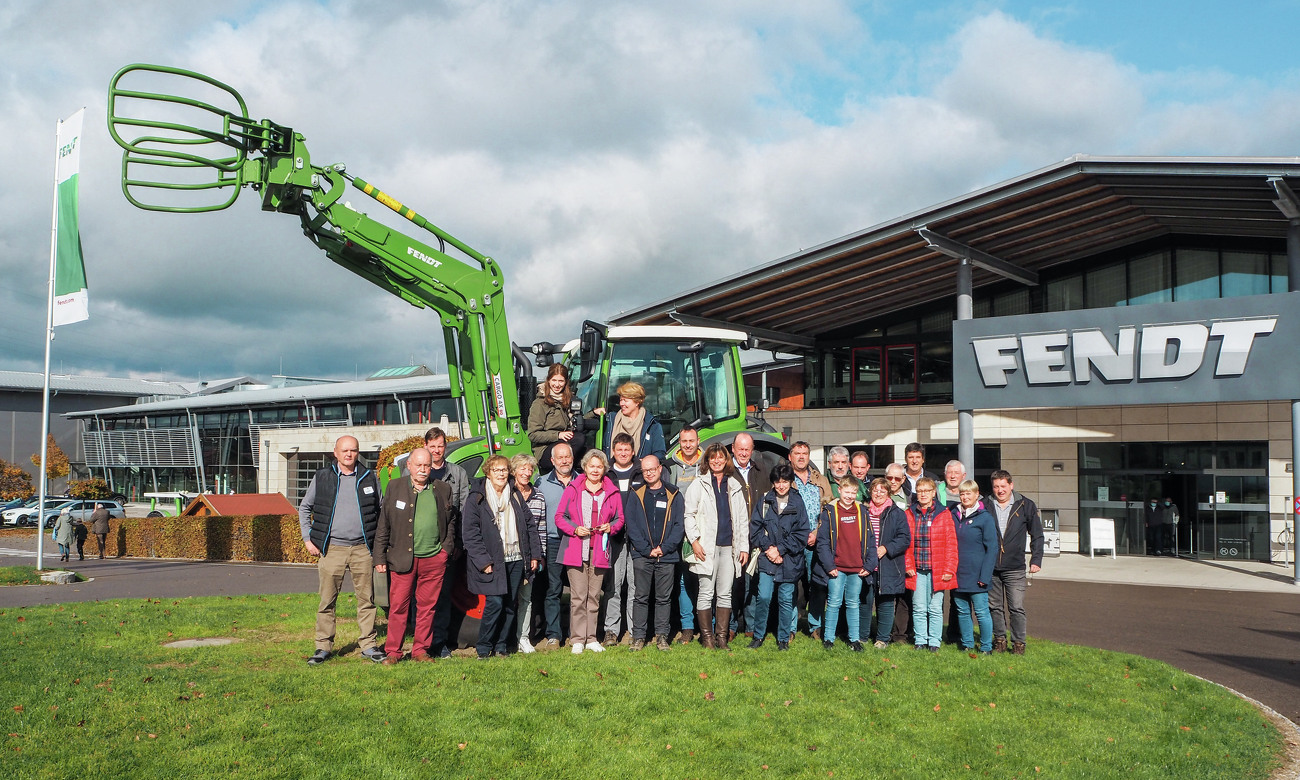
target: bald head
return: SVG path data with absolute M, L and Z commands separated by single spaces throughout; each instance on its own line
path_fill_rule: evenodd
M 742 469 L 748 467 L 753 453 L 754 443 L 752 436 L 743 432 L 736 435 L 732 445 L 732 451 L 736 464 Z
M 654 455 L 647 455 L 641 459 L 640 465 L 642 476 L 647 487 L 651 489 L 658 489 L 661 485 L 662 468 L 659 458 Z
M 339 437 L 336 441 L 333 453 L 340 471 L 344 473 L 351 473 L 355 470 L 355 466 L 359 453 L 359 444 L 356 438 L 349 435 Z

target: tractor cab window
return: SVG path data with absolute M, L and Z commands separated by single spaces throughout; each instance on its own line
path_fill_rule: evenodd
M 617 407 L 616 389 L 628 380 L 640 383 L 646 390 L 645 408 L 659 419 L 669 446 L 687 423 L 703 421 L 703 425 L 737 417 L 741 412 L 732 347 L 728 344 L 705 342 L 697 355 L 677 350 L 679 342 L 627 341 L 607 344 L 604 377 L 595 375 L 577 387 L 577 396 L 582 399 L 584 411 L 603 406 L 611 410 Z

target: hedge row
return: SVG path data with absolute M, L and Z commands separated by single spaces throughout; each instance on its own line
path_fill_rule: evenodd
M 108 537 L 108 554 L 115 556 L 145 557 L 227 561 L 313 562 L 303 544 L 297 515 L 259 515 L 255 516 L 234 516 L 139 518 L 111 519 Z M 93 538 L 88 545 L 93 547 Z

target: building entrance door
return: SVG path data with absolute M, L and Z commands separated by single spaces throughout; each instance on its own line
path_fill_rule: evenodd
M 1101 517 L 1115 519 L 1117 553 L 1154 555 L 1172 552 L 1192 558 L 1267 561 L 1270 557 L 1266 442 L 1213 442 L 1123 443 L 1080 443 L 1080 532 L 1083 551 L 1091 548 L 1086 518 Z M 1177 523 L 1163 522 L 1158 530 L 1147 528 L 1148 503 L 1155 499 L 1162 521 L 1170 516 L 1163 499 L 1169 498 L 1178 516 Z

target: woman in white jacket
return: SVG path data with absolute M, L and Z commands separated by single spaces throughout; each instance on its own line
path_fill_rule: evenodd
M 728 649 L 728 634 L 734 581 L 747 563 L 749 547 L 749 517 L 742 483 L 736 478 L 732 460 L 723 444 L 712 444 L 705 451 L 700 470 L 701 477 L 693 481 L 686 490 L 684 523 L 686 538 L 691 547 L 690 570 L 698 576 L 697 622 L 705 648 Z M 712 632 L 715 596 L 718 632 Z

